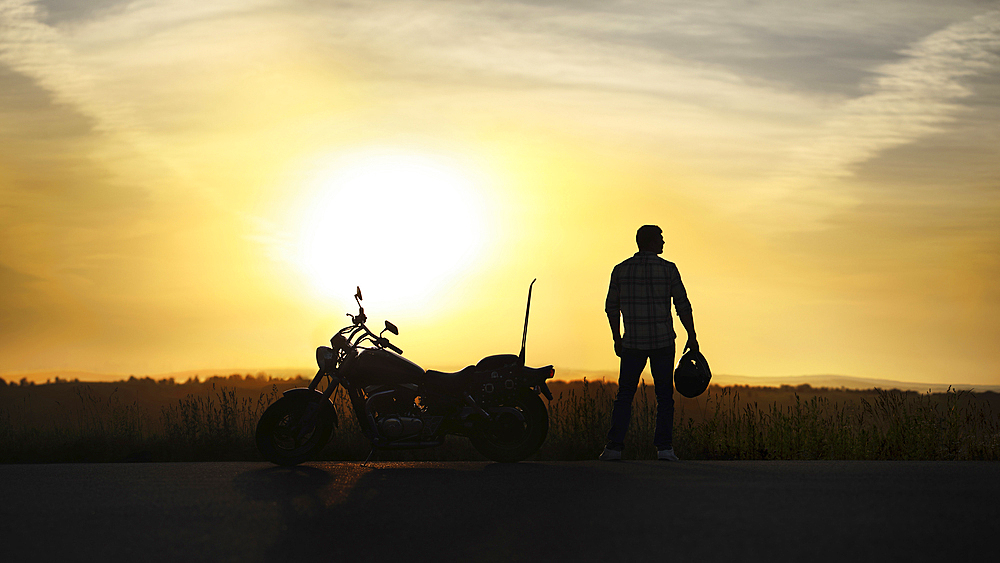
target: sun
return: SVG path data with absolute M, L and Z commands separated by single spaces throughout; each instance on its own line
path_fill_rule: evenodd
M 313 194 L 304 218 L 297 248 L 297 262 L 313 287 L 325 298 L 336 300 L 351 299 L 356 286 L 360 286 L 368 303 L 370 297 L 398 309 L 415 308 L 435 298 L 468 272 L 482 253 L 487 223 L 483 202 L 472 177 L 457 165 L 444 159 L 412 154 L 376 153 L 343 158 L 316 175 Z

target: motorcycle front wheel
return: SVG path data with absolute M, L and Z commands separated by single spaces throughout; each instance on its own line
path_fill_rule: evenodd
M 329 440 L 333 430 L 334 422 L 329 410 L 316 400 L 292 396 L 287 396 L 279 399 L 264 412 L 257 425 L 255 438 L 258 450 L 265 459 L 279 465 L 292 466 L 311 459 Z
M 519 414 L 505 410 L 496 410 L 492 421 L 482 424 L 469 438 L 476 450 L 486 457 L 496 462 L 507 463 L 522 461 L 537 452 L 546 438 L 549 424 L 547 409 L 539 396 L 533 393 L 525 393 L 505 402 L 500 406 L 516 410 Z

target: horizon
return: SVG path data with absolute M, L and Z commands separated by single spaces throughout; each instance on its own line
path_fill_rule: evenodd
M 202 383 L 215 378 L 222 379 L 238 376 L 244 379 L 266 377 L 274 380 L 309 379 L 314 375 L 310 369 L 294 368 L 244 369 L 218 369 L 188 370 L 178 372 L 139 374 L 114 374 L 67 370 L 11 373 L 0 374 L 0 378 L 10 385 L 18 385 L 25 380 L 31 384 L 76 383 L 107 383 L 126 382 L 132 379 L 161 381 L 170 380 L 180 384 L 192 380 Z M 925 393 L 930 392 L 938 393 L 947 391 L 1000 392 L 1000 385 L 976 385 L 964 383 L 925 383 L 867 378 L 829 374 L 769 376 L 752 376 L 721 374 L 713 374 L 711 384 L 726 387 L 736 386 L 767 387 L 798 386 L 804 384 L 816 389 L 843 389 L 864 391 L 878 388 Z M 578 370 L 557 367 L 554 382 L 571 383 L 587 380 L 615 383 L 619 372 L 615 370 Z M 642 376 L 652 384 L 648 368 Z
M 0 7 L 0 374 L 72 370 L 97 373 L 173 373 L 210 365 L 305 365 L 355 309 L 352 296 L 359 285 L 374 327 L 387 318 L 401 329 L 394 341 L 421 367 L 462 367 L 485 356 L 517 350 L 529 281 L 535 279 L 526 363 L 615 372 L 617 364 L 603 308 L 611 269 L 635 252 L 635 229 L 646 223 L 663 227 L 664 258 L 677 264 L 690 297 L 701 348 L 715 371 L 769 378 L 808 373 L 927 385 L 1000 386 L 1000 142 L 1000 8 L 980 1 L 890 0 L 875 5 L 774 0 L 748 5 L 737 0 L 579 3 L 395 1 L 321 6 L 296 0 L 102 1 L 9 0 Z M 676 320 L 679 353 L 686 335 Z

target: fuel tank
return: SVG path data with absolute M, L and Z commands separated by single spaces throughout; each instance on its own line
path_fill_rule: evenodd
M 422 383 L 425 377 L 425 371 L 417 365 L 403 357 L 385 350 L 373 349 L 368 349 L 360 352 L 353 367 L 352 371 L 356 377 L 360 377 L 364 385 L 392 385 L 408 383 Z

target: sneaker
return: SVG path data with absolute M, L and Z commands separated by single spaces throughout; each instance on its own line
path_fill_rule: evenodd
M 622 451 L 613 449 L 606 447 L 599 457 L 600 461 L 620 461 L 622 458 Z
M 658 452 L 658 460 L 671 461 L 679 461 L 679 458 L 675 454 L 672 448 L 668 449 L 660 450 Z

